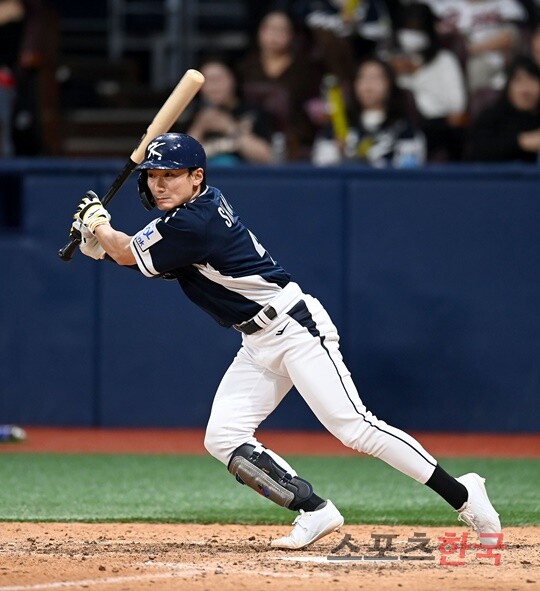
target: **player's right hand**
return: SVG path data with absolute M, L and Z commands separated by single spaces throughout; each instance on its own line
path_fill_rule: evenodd
M 103 206 L 97 195 L 92 191 L 88 191 L 79 204 L 76 212 L 74 216 L 75 220 L 79 219 L 82 225 L 88 229 L 93 234 L 98 226 L 110 222 L 111 217 L 107 210 Z
M 105 251 L 97 239 L 88 228 L 83 225 L 80 219 L 76 218 L 72 224 L 70 232 L 70 236 L 77 235 L 73 233 L 76 231 L 80 232 L 81 240 L 79 246 L 80 251 L 85 255 L 97 260 L 102 260 L 105 256 Z

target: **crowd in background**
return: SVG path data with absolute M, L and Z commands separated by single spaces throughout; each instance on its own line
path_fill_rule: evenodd
M 230 62 L 222 56 L 209 57 L 200 68 L 212 81 L 217 71 L 230 82 L 226 86 L 229 90 L 213 96 L 212 83 L 203 88 L 193 123 L 187 130 L 209 147 L 211 159 L 217 162 L 254 162 L 309 161 L 320 166 L 349 162 L 378 166 L 411 167 L 430 162 L 504 161 L 537 162 L 540 149 L 540 32 L 535 3 L 515 0 L 428 0 L 421 2 L 302 0 L 285 2 L 263 2 L 257 3 L 252 46 L 245 55 Z
M 45 6 L 41 0 L 0 0 L 0 122 L 1 140 L 0 153 L 7 155 L 35 155 L 42 152 L 42 143 L 40 113 L 39 72 L 43 65 L 46 34 L 44 30 L 45 22 Z M 11 129 L 11 135 L 7 131 L 8 125 Z
M 411 167 L 436 162 L 505 161 L 537 162 L 540 149 L 540 3 L 535 0 L 287 0 L 247 2 L 251 26 L 251 45 L 241 54 L 202 55 L 198 66 L 207 80 L 183 129 L 204 143 L 210 162 L 223 165 L 245 162 L 261 164 L 302 161 L 321 166 L 350 162 L 378 166 Z M 13 137 L 16 155 L 42 154 L 35 75 L 42 63 L 40 48 L 43 44 L 43 0 L 0 0 L 0 108 L 14 92 Z

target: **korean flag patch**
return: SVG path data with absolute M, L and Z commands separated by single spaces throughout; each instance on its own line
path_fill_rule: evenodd
M 143 252 L 147 251 L 150 247 L 158 242 L 163 238 L 159 231 L 157 230 L 156 225 L 161 219 L 157 218 L 151 222 L 143 229 L 136 234 L 134 238 L 134 242 L 136 243 L 138 249 Z

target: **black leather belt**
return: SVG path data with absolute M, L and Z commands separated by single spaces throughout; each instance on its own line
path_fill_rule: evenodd
M 253 334 L 261 330 L 264 328 L 257 323 L 254 318 L 240 324 L 233 325 L 235 329 L 247 335 Z M 271 321 L 277 316 L 276 310 L 272 306 L 268 305 L 259 312 L 257 316 L 262 313 Z

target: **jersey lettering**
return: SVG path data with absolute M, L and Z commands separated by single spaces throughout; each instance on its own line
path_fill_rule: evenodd
M 234 212 L 232 208 L 223 195 L 221 194 L 219 199 L 220 203 L 218 207 L 218 212 L 221 217 L 225 220 L 227 227 L 231 228 L 233 224 L 234 218 Z
M 233 222 L 231 218 L 227 212 L 220 206 L 218 208 L 218 212 L 221 217 L 225 220 L 225 223 L 227 227 L 231 228 L 233 224 Z

